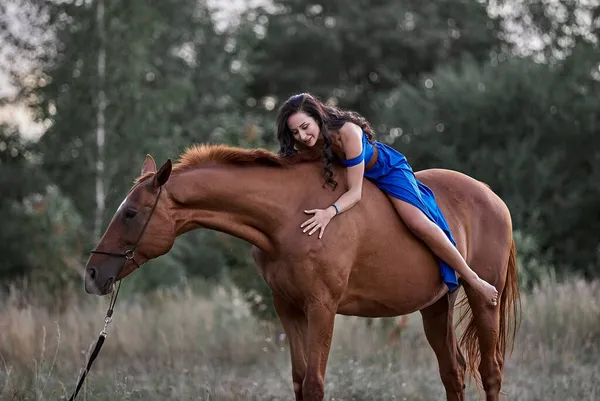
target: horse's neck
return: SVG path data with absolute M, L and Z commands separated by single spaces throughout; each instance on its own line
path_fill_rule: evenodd
M 266 252 L 273 251 L 273 237 L 284 224 L 291 210 L 295 210 L 296 191 L 289 181 L 291 175 L 282 169 L 253 167 L 249 168 L 225 165 L 201 168 L 174 175 L 169 182 L 169 191 L 174 201 L 173 214 L 176 224 L 177 235 L 202 227 L 228 233 L 251 243 Z

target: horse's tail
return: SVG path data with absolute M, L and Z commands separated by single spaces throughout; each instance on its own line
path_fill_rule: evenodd
M 514 345 L 514 341 L 517 329 L 520 323 L 520 292 L 518 284 L 517 271 L 517 255 L 515 243 L 513 238 L 512 242 L 508 262 L 507 274 L 505 284 L 500 297 L 500 312 L 499 335 L 496 350 L 496 357 L 502 371 L 503 368 L 506 349 L 509 345 L 512 354 Z M 480 359 L 480 353 L 475 321 L 470 308 L 465 307 L 458 320 L 457 325 L 461 324 L 467 317 L 468 321 L 460 340 L 460 345 L 465 352 L 467 367 L 467 374 L 476 380 L 479 387 L 481 387 L 478 366 Z M 459 304 L 466 304 L 466 297 Z
M 518 283 L 517 270 L 517 255 L 516 246 L 513 238 L 511 246 L 507 272 L 507 276 L 503 292 L 500 301 L 500 334 L 496 352 L 498 360 L 503 364 L 505 354 L 507 346 L 510 346 L 510 354 L 514 349 L 514 343 L 516 332 L 521 320 L 520 307 L 520 291 Z

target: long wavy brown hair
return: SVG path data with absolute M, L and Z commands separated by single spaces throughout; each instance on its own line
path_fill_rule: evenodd
M 318 124 L 320 131 L 320 136 L 323 141 L 323 154 L 325 185 L 330 185 L 334 190 L 337 186 L 337 183 L 333 177 L 333 172 L 331 167 L 336 157 L 332 149 L 332 133 L 337 131 L 348 121 L 360 126 L 367 136 L 369 142 L 374 143 L 374 133 L 372 127 L 366 119 L 356 112 L 342 109 L 335 107 L 326 105 L 316 97 L 309 93 L 302 93 L 291 96 L 279 108 L 276 120 L 277 138 L 280 144 L 279 156 L 288 157 L 297 153 L 296 142 L 288 126 L 287 122 L 290 116 L 297 112 L 302 111 L 314 119 Z

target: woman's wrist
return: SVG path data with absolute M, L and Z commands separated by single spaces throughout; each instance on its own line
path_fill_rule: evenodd
M 330 206 L 330 207 L 333 211 L 333 216 L 331 217 L 333 217 L 339 214 L 340 212 L 339 208 L 335 203 Z

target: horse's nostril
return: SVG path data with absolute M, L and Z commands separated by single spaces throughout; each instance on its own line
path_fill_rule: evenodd
M 97 273 L 95 268 L 91 267 L 87 270 L 89 271 L 89 275 L 92 280 L 95 279 L 96 275 L 96 273 Z
M 109 277 L 105 284 L 106 293 L 107 292 L 112 292 L 114 289 L 115 281 L 115 277 L 111 276 L 112 277 Z

